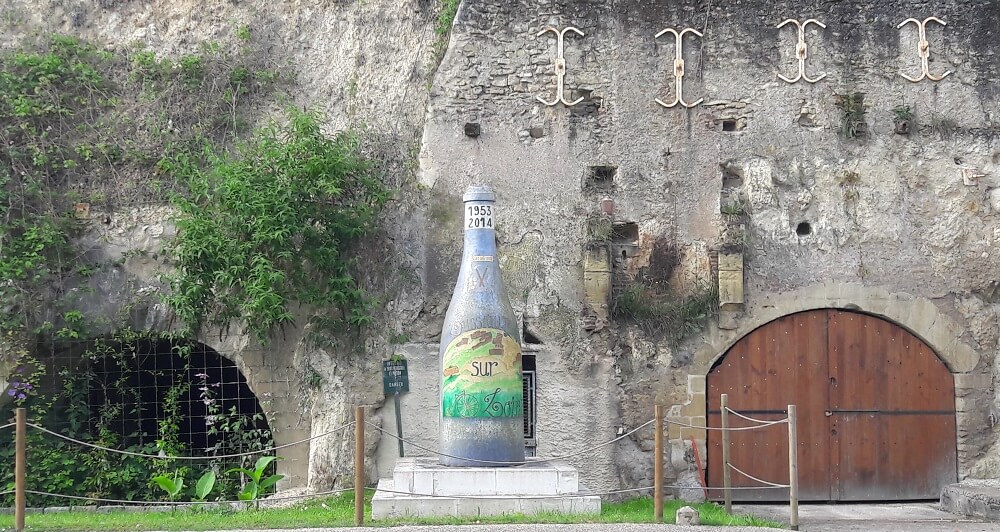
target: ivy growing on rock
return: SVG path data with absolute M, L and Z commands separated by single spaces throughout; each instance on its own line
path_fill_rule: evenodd
M 55 316 L 77 315 L 64 297 L 73 287 L 69 281 L 77 274 L 101 269 L 86 253 L 73 245 L 74 237 L 89 224 L 97 222 L 88 213 L 101 212 L 104 218 L 119 210 L 168 201 L 168 194 L 179 190 L 175 179 L 162 171 L 158 161 L 186 157 L 193 164 L 206 164 L 201 156 L 207 145 L 220 152 L 247 135 L 259 109 L 281 79 L 280 70 L 264 47 L 249 40 L 249 32 L 241 32 L 239 42 L 229 46 L 206 42 L 199 51 L 175 61 L 136 46 L 106 51 L 77 38 L 58 35 L 0 54 L 0 221 L 0 329 L 45 333 L 64 329 Z
M 237 321 L 263 344 L 274 330 L 292 322 L 292 304 L 339 308 L 343 323 L 360 326 L 369 322 L 368 301 L 352 275 L 351 245 L 374 225 L 374 217 L 389 195 L 357 148 L 357 139 L 344 132 L 331 138 L 322 134 L 316 114 L 292 110 L 286 126 L 272 125 L 260 131 L 253 140 L 241 145 L 234 155 L 211 155 L 212 164 L 204 169 L 188 165 L 182 160 L 167 161 L 163 168 L 182 177 L 190 193 L 173 197 L 180 214 L 177 220 L 178 234 L 171 250 L 177 273 L 170 276 L 171 290 L 168 301 L 189 327 L 196 328 L 206 322 L 223 327 Z

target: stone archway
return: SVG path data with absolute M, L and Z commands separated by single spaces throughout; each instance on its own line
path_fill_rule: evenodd
M 850 283 L 824 283 L 791 291 L 764 296 L 748 305 L 735 327 L 726 329 L 714 327 L 705 334 L 704 341 L 695 351 L 689 372 L 687 387 L 687 402 L 674 406 L 668 414 L 670 418 L 696 425 L 706 425 L 707 399 L 706 376 L 716 362 L 739 340 L 761 326 L 789 314 L 824 308 L 854 310 L 885 319 L 900 326 L 924 342 L 937 353 L 952 375 L 955 384 L 958 464 L 959 478 L 967 476 L 973 458 L 984 451 L 985 442 L 967 443 L 967 435 L 983 425 L 986 415 L 968 398 L 989 387 L 992 375 L 979 367 L 980 354 L 961 339 L 964 328 L 942 311 L 930 299 L 903 293 L 893 293 L 883 288 Z M 707 453 L 705 431 L 692 429 L 682 431 L 672 426 L 669 437 L 674 456 L 681 456 L 689 438 L 697 439 L 704 457 Z

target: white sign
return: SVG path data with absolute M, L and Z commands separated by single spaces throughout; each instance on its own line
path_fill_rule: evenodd
M 467 205 L 465 211 L 465 229 L 494 229 L 492 205 Z

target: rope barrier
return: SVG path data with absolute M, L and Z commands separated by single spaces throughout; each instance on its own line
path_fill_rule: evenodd
M 403 442 L 403 443 L 435 455 L 478 463 L 516 465 L 523 465 L 528 461 L 512 461 L 482 460 L 456 456 L 434 450 L 420 445 L 404 438 L 402 438 L 372 423 L 365 421 L 365 424 L 370 426 L 381 432 L 382 434 Z M 625 438 L 647 426 L 655 422 L 655 420 L 651 420 L 611 440 L 577 452 L 564 455 L 540 459 L 533 462 L 535 463 L 541 463 L 575 457 L 612 444 Z
M 250 452 L 222 455 L 197 457 L 189 456 L 181 456 L 153 455 L 109 448 L 72 438 L 32 423 L 27 423 L 26 425 L 70 442 L 87 447 L 115 453 L 143 458 L 156 459 L 199 460 L 208 460 L 258 455 L 297 445 L 317 439 L 325 437 L 354 425 L 353 421 L 340 427 L 312 437 L 290 443 Z
M 748 478 L 766 485 L 767 487 L 778 488 L 788 488 L 791 486 L 789 485 L 772 483 L 758 478 L 751 475 L 741 470 L 732 464 L 731 463 L 727 465 L 732 469 L 743 475 Z M 761 489 L 757 487 L 754 487 L 754 489 Z
M 786 419 L 766 423 L 768 424 L 745 427 L 729 427 L 728 429 L 724 429 L 721 427 L 714 427 L 693 425 L 667 419 L 664 419 L 666 423 L 690 428 L 708 430 L 714 430 L 721 431 L 725 430 L 732 431 L 739 431 L 754 430 L 777 424 L 786 423 Z
M 779 420 L 762 420 L 746 416 L 738 412 L 726 407 L 726 410 L 730 413 L 736 416 L 752 422 L 762 424 L 766 426 L 775 424 L 780 423 L 787 423 L 789 418 L 783 418 Z
M 25 493 L 58 498 L 119 504 L 169 506 L 190 506 L 194 507 L 212 505 L 242 504 L 255 503 L 268 503 L 276 501 L 293 500 L 337 494 L 354 490 L 352 488 L 346 488 L 337 490 L 283 497 L 273 497 L 249 501 L 238 500 L 234 501 L 181 502 L 177 501 L 142 501 L 111 499 L 58 494 L 32 490 L 25 490 Z

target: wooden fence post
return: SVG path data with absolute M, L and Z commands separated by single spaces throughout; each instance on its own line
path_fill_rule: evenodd
M 26 495 L 25 491 L 26 457 L 26 408 L 16 408 L 15 413 L 15 506 L 14 510 L 15 518 L 15 530 L 19 532 L 23 531 L 25 527 Z
M 662 405 L 658 404 L 654 406 L 655 429 L 654 448 L 654 520 L 657 524 L 663 522 L 663 432 L 663 423 L 664 417 Z
M 798 530 L 799 526 L 798 503 L 799 503 L 798 482 L 797 439 L 797 412 L 796 405 L 788 405 L 788 434 L 789 456 L 789 486 L 790 522 L 791 530 Z
M 723 465 L 722 463 L 723 475 L 724 499 L 726 513 L 731 515 L 732 511 L 731 477 L 730 464 L 730 437 L 728 415 L 728 394 L 722 394 L 720 403 L 721 415 L 722 443 Z
M 355 526 L 362 526 L 364 521 L 364 488 L 365 484 L 364 479 L 364 407 L 358 406 L 355 410 L 355 457 L 354 464 L 355 470 L 354 487 L 355 501 L 354 499 L 355 518 L 354 522 Z

